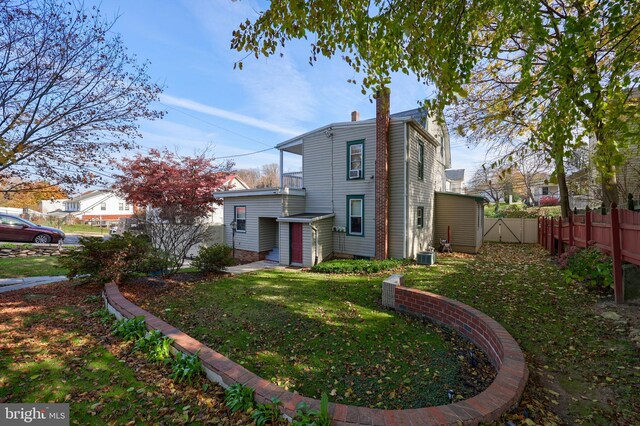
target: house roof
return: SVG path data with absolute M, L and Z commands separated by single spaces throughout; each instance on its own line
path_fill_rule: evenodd
M 366 120 L 355 121 L 337 122 L 326 125 L 307 132 L 295 137 L 282 142 L 275 146 L 279 150 L 301 144 L 302 140 L 309 135 L 323 131 L 331 131 L 331 129 L 350 127 L 371 126 L 376 124 L 375 118 L 365 119 Z M 439 143 L 432 134 L 424 129 L 424 118 L 428 116 L 426 110 L 422 108 L 418 108 L 410 110 L 404 111 L 389 115 L 391 122 L 414 122 L 417 126 L 423 130 L 425 134 L 431 137 L 431 142 L 439 146 Z M 295 152 L 295 150 L 290 151 Z
M 488 200 L 484 197 L 465 194 L 456 193 L 450 192 L 442 192 L 436 191 L 435 193 L 438 195 L 449 196 L 462 197 L 470 199 L 472 199 L 477 202 L 483 204 L 488 204 Z
M 110 190 L 104 189 L 101 189 L 97 190 L 90 190 L 70 199 L 70 201 L 77 202 L 79 202 L 93 197 L 102 195 L 107 194 L 113 192 Z
M 307 192 L 303 189 L 285 188 L 259 188 L 255 189 L 244 189 L 224 191 L 217 191 L 213 193 L 214 197 L 223 199 L 226 198 L 260 196 L 279 196 L 283 195 L 298 196 L 305 196 Z
M 465 169 L 448 169 L 450 170 L 445 170 L 446 179 L 453 181 L 463 181 L 464 179 L 464 175 Z
M 308 223 L 310 223 L 319 220 L 333 217 L 336 215 L 333 213 L 301 213 L 303 214 L 289 215 L 291 216 L 278 217 L 276 220 L 279 222 Z

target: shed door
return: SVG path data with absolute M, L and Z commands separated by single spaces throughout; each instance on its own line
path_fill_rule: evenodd
M 302 264 L 303 260 L 302 230 L 302 223 L 290 223 L 290 255 L 291 263 Z

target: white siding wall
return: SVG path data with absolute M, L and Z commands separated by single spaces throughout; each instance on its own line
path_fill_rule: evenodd
M 349 128 L 334 128 L 332 137 L 327 137 L 324 132 L 319 132 L 304 138 L 304 151 L 303 160 L 304 184 L 307 191 L 306 202 L 306 212 L 317 213 L 336 213 L 334 226 L 347 227 L 347 195 L 364 195 L 364 237 L 336 233 L 333 244 L 336 251 L 340 248 L 342 253 L 371 257 L 375 255 L 375 183 L 371 177 L 375 175 L 375 124 L 362 123 Z M 364 140 L 364 179 L 347 180 L 347 141 Z
M 390 140 L 389 153 L 389 195 L 390 199 L 389 210 L 389 256 L 393 258 L 404 258 L 404 253 L 405 241 L 404 222 L 406 206 L 405 199 L 405 172 L 404 167 L 406 143 L 405 142 L 405 130 L 408 126 L 403 123 L 391 123 L 389 136 Z
M 80 201 L 80 211 L 87 215 L 129 215 L 133 214 L 133 207 L 129 204 L 129 210 L 124 210 L 126 208 L 127 204 L 125 200 L 115 195 L 110 196 L 109 194 L 100 194 L 93 197 Z M 106 209 L 102 211 L 101 206 L 103 201 L 106 205 Z M 119 209 L 121 203 L 123 207 L 123 210 Z M 88 209 L 87 212 L 83 210 Z
M 276 218 L 282 215 L 282 197 L 277 195 L 271 196 L 263 196 L 229 197 L 225 199 L 224 210 L 225 240 L 230 245 L 232 241 L 232 233 L 230 225 L 234 218 L 234 206 L 246 206 L 246 232 L 237 232 L 235 238 L 235 247 L 238 249 L 254 251 L 260 251 L 260 226 L 259 218 Z M 277 227 L 269 225 L 269 230 L 277 234 Z M 290 196 L 287 198 L 305 198 Z M 266 250 L 274 246 L 263 249 Z M 298 201 L 294 203 L 301 204 Z
M 318 241 L 318 253 L 317 251 L 318 262 L 321 262 L 327 259 L 333 252 L 333 233 L 332 229 L 334 221 L 334 218 L 326 218 L 313 223 L 313 225 L 318 231 L 317 235 Z M 312 265 L 315 261 L 316 253 L 316 245 L 314 241 L 311 248 Z
M 302 248 L 303 254 L 303 267 L 309 267 L 313 266 L 313 253 L 312 255 L 313 247 L 313 240 L 311 227 L 307 222 L 302 225 L 302 232 L 303 242 Z
M 440 160 L 440 149 L 420 134 L 410 124 L 408 128 L 409 150 L 408 173 L 408 195 L 409 199 L 407 221 L 407 248 L 406 257 L 414 258 L 417 252 L 421 251 L 433 244 L 433 221 L 434 191 L 440 191 L 444 189 L 446 180 L 444 174 L 444 165 Z M 419 140 L 424 144 L 424 177 L 422 181 L 418 177 L 418 150 Z M 424 224 L 423 228 L 417 228 L 417 206 L 424 206 Z
M 290 224 L 286 222 L 279 223 L 280 247 L 279 253 L 280 255 L 280 264 L 286 265 L 290 265 L 290 259 L 289 252 L 290 246 L 289 237 L 290 233 L 289 230 Z

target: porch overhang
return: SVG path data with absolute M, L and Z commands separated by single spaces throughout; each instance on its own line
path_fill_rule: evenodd
M 335 213 L 303 213 L 289 216 L 279 217 L 275 220 L 278 222 L 289 223 L 310 223 L 324 219 L 335 217 Z
M 283 195 L 296 196 L 306 196 L 306 190 L 290 188 L 284 187 L 286 188 L 276 188 L 254 189 L 243 190 L 221 191 L 213 192 L 214 197 L 223 199 L 226 198 L 245 197 L 266 196 L 279 196 Z

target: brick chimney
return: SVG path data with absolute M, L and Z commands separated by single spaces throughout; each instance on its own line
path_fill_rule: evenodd
M 389 204 L 389 181 L 388 172 L 389 132 L 390 90 L 384 87 L 375 94 L 376 104 L 376 156 L 375 181 L 375 259 L 386 259 L 388 255 Z
M 359 121 L 360 119 L 360 113 L 357 111 L 353 111 L 351 114 L 351 121 L 354 122 Z

